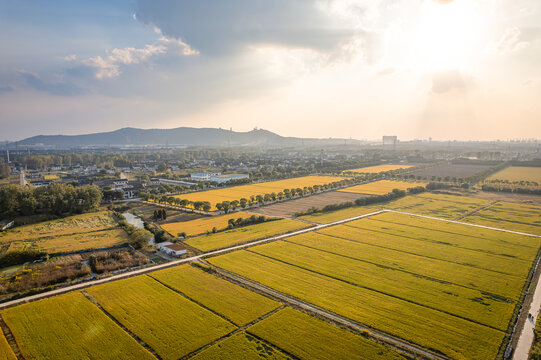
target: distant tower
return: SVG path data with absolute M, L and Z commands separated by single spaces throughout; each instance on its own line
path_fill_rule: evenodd
M 393 150 L 396 150 L 396 146 L 398 141 L 397 136 L 383 136 L 382 139 L 382 143 L 383 149 L 385 149 L 385 145 L 392 145 Z
M 19 176 L 19 185 L 23 187 L 28 184 L 27 183 L 27 182 L 25 178 L 25 171 L 23 170 L 21 170 Z
M 8 143 L 6 143 L 6 152 L 7 162 L 9 165 L 10 161 L 9 148 L 9 147 Z

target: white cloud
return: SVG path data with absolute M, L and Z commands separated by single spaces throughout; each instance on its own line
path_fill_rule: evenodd
M 200 53 L 193 49 L 181 40 L 169 38 L 162 36 L 152 44 L 145 45 L 143 48 L 125 47 L 127 48 L 115 48 L 107 53 L 106 57 L 97 56 L 81 60 L 82 64 L 95 69 L 95 78 L 102 80 L 118 77 L 121 73 L 120 66 L 125 65 L 138 64 L 146 62 L 152 57 L 168 53 L 175 54 L 181 56 L 192 56 Z M 69 60 L 75 60 L 76 56 L 72 54 L 73 58 L 69 58 Z

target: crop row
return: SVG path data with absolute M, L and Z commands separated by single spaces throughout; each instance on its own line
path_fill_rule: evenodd
M 289 219 L 280 219 L 282 220 L 271 221 L 254 225 L 237 228 L 217 233 L 190 238 L 186 243 L 202 251 L 208 251 L 244 243 L 251 241 L 302 229 L 310 226 L 309 224 Z

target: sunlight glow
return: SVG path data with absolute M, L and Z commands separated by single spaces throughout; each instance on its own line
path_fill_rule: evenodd
M 440 3 L 436 1 L 428 1 L 423 3 L 420 10 L 416 28 L 413 34 L 412 49 L 412 66 L 423 71 L 438 71 L 444 69 L 460 69 L 467 65 L 472 51 L 476 45 L 480 28 L 481 18 L 471 1 L 456 0 L 451 3 Z

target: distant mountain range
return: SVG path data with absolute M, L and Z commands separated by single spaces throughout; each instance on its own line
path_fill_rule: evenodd
M 266 147 L 289 146 L 340 145 L 345 143 L 350 144 L 360 144 L 359 140 L 343 139 L 323 139 L 284 137 L 266 130 L 257 129 L 247 132 L 237 132 L 223 129 L 181 127 L 172 129 L 149 129 L 123 128 L 115 131 L 80 135 L 41 135 L 32 137 L 16 142 L 16 146 L 40 146 L 57 148 L 61 149 L 89 147 L 163 146 L 262 146 Z

